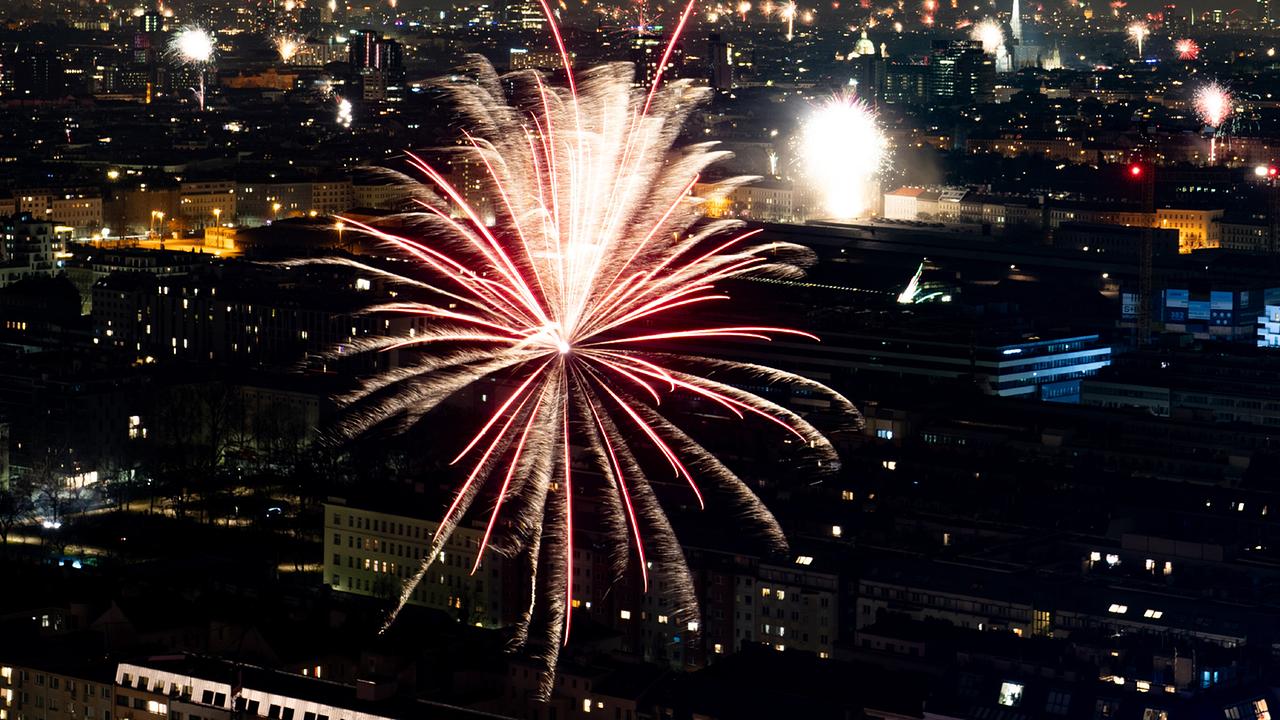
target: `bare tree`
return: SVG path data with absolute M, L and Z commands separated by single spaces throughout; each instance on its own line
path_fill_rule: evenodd
M 16 479 L 0 487 L 0 544 L 8 544 L 10 534 L 14 529 L 31 521 L 34 517 L 35 506 L 32 495 L 33 491 L 30 483 L 23 479 Z

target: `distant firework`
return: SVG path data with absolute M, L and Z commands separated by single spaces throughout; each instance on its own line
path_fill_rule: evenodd
M 181 62 L 195 66 L 207 65 L 212 61 L 215 49 L 213 38 L 208 32 L 199 27 L 189 26 L 178 31 L 171 40 L 169 46 L 170 53 Z
M 1216 163 L 1216 152 L 1218 136 L 1221 126 L 1232 112 L 1232 98 L 1229 92 L 1222 86 L 1214 81 L 1200 87 L 1196 92 L 1194 98 L 1194 105 L 1197 112 L 1204 123 L 1213 130 L 1210 140 L 1209 159 L 1210 164 Z
M 213 61 L 215 53 L 215 43 L 212 35 L 202 28 L 194 26 L 188 26 L 179 30 L 171 39 L 168 46 L 168 53 L 179 62 L 194 69 L 197 75 L 197 85 L 193 89 L 200 111 L 204 110 L 206 97 L 204 71 Z
M 1198 59 L 1200 52 L 1200 48 L 1197 42 L 1188 38 L 1178 40 L 1175 45 L 1175 49 L 1178 55 L 1178 59 L 1186 61 L 1192 61 Z
M 874 112 L 866 103 L 851 97 L 837 96 L 819 107 L 803 123 L 799 143 L 799 153 L 802 164 L 801 173 L 813 194 L 821 197 L 825 214 L 836 219 L 853 219 L 864 216 L 871 207 L 876 190 L 874 182 L 885 161 L 888 144 Z
M 799 12 L 797 4 L 794 0 L 789 0 L 778 7 L 777 13 L 779 17 L 785 21 L 787 25 L 786 39 L 791 40 L 794 36 L 794 23 Z
M 985 53 L 997 55 L 1003 50 L 1005 41 L 1003 27 L 995 20 L 987 18 L 974 25 L 970 32 L 971 39 L 981 42 Z
M 1232 95 L 1222 86 L 1214 81 L 1200 87 L 1194 95 L 1194 107 L 1204 124 L 1216 129 L 1220 127 L 1232 111 Z
M 353 121 L 353 105 L 349 99 L 338 97 L 336 100 L 337 104 L 336 117 L 337 123 L 345 128 L 349 128 Z
M 829 400 L 836 414 L 854 421 L 860 416 L 847 400 L 815 382 L 763 366 L 717 360 L 706 350 L 727 339 L 739 342 L 814 336 L 786 328 L 719 324 L 702 308 L 731 299 L 722 285 L 735 277 L 796 277 L 811 251 L 786 242 L 758 242 L 737 220 L 702 221 L 703 203 L 724 201 L 736 183 L 718 185 L 702 201 L 690 194 L 706 167 L 725 155 L 706 144 L 675 147 L 684 120 L 711 92 L 685 80 L 659 85 L 693 5 L 687 5 L 657 66 L 650 89 L 635 88 L 633 68 L 617 64 L 576 72 L 550 7 L 541 4 L 559 52 L 567 88 L 550 87 L 539 72 L 525 71 L 501 77 L 482 59 L 442 86 L 456 102 L 459 123 L 471 130 L 463 153 L 482 169 L 479 180 L 493 206 L 493 224 L 436 168 L 411 153 L 407 160 L 431 182 L 417 194 L 420 207 L 395 234 L 348 219 L 344 226 L 366 231 L 411 263 L 402 275 L 360 264 L 405 291 L 395 302 L 368 309 L 417 319 L 423 323 L 404 336 L 361 339 L 345 353 L 409 348 L 423 353 L 411 364 L 369 378 L 350 396 L 340 431 L 348 437 L 391 424 L 409 428 L 449 397 L 467 391 L 498 392 L 454 459 L 464 474 L 415 574 L 403 583 L 390 626 L 472 508 L 481 508 L 484 537 L 466 561 L 474 571 L 494 553 L 519 557 L 531 574 L 514 644 L 536 646 L 542 667 L 538 696 L 549 696 L 561 645 L 568 641 L 574 606 L 574 531 L 585 508 L 607 533 L 609 581 L 635 567 L 647 592 L 657 571 L 671 621 L 680 632 L 698 632 L 698 603 L 680 545 L 649 478 L 661 479 L 688 502 L 715 503 L 745 532 L 762 535 L 776 551 L 786 550 L 785 538 L 773 515 L 738 477 L 676 423 L 680 417 L 668 408 L 689 404 L 710 427 L 725 421 L 751 421 L 788 435 L 804 467 L 820 474 L 839 467 L 835 449 L 805 418 L 750 391 L 751 387 L 789 385 Z
M 281 37 L 276 40 L 275 45 L 278 54 L 282 61 L 289 62 L 294 58 L 299 48 L 298 42 L 292 38 L 286 37 Z
M 1128 26 L 1126 31 L 1130 39 L 1136 46 L 1139 59 L 1143 59 L 1143 49 L 1146 38 L 1150 35 L 1150 31 L 1148 27 L 1145 23 L 1139 21 L 1135 21 Z

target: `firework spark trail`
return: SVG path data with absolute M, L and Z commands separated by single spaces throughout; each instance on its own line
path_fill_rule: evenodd
M 389 219 L 408 228 L 392 232 L 346 219 L 348 226 L 383 241 L 433 277 L 430 283 L 381 269 L 377 274 L 438 301 L 397 301 L 369 309 L 427 318 L 431 324 L 409 336 L 360 339 L 346 347 L 347 353 L 417 347 L 427 359 L 371 377 L 341 400 L 350 405 L 338 430 L 350 437 L 392 420 L 407 427 L 456 394 L 487 378 L 501 383 L 495 407 L 453 459 L 466 470 L 413 577 L 383 627 L 390 626 L 476 502 L 489 505 L 483 540 L 472 569 L 483 568 L 481 553 L 523 554 L 532 567 L 529 604 L 516 624 L 513 646 L 534 645 L 545 667 L 539 692 L 549 694 L 560 645 L 567 642 L 572 622 L 573 489 L 596 491 L 602 499 L 600 523 L 613 539 L 610 567 L 620 577 L 634 554 L 642 582 L 649 587 L 651 563 L 662 570 L 681 622 L 696 620 L 696 601 L 678 541 L 649 482 L 650 471 L 665 465 L 689 499 L 728 508 L 780 550 L 786 547 L 783 531 L 752 490 L 671 419 L 667 399 L 714 407 L 727 419 L 751 421 L 797 437 L 797 450 L 815 473 L 832 471 L 839 464 L 832 444 L 807 419 L 729 383 L 737 380 L 797 387 L 830 398 L 833 409 L 855 425 L 861 419 L 848 401 L 818 383 L 765 367 L 675 353 L 681 344 L 698 343 L 700 352 L 723 337 L 747 341 L 786 337 L 817 340 L 805 332 L 759 325 L 695 324 L 700 308 L 729 298 L 717 285 L 740 276 L 795 277 L 811 254 L 789 243 L 757 243 L 733 221 L 700 222 L 702 202 L 689 193 L 705 167 L 726 155 L 705 144 L 675 148 L 681 123 L 708 92 L 684 80 L 633 90 L 631 67 L 613 64 L 575 74 L 554 19 L 550 23 L 564 65 L 567 89 L 549 87 L 532 71 L 501 77 L 482 60 L 472 62 L 472 81 L 443 80 L 469 130 L 463 150 L 485 174 L 497 221 L 488 227 L 465 195 L 428 162 L 412 154 L 409 161 L 431 184 L 419 197 L 422 210 Z M 589 484 L 574 469 L 570 448 L 579 447 L 601 480 Z M 744 179 L 734 179 L 711 194 L 723 194 Z M 681 14 L 680 29 L 693 9 L 690 3 Z

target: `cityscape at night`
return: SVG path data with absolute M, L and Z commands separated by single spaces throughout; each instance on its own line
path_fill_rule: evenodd
M 1280 694 L 1280 12 L 1266 0 L 1185 5 L 1161 0 L 294 0 L 0 0 L 0 720 L 1033 720 L 1270 720 Z

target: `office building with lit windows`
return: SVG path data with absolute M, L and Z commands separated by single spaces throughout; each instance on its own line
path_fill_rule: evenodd
M 333 501 L 324 505 L 325 528 L 324 581 L 333 591 L 387 599 L 399 598 L 403 589 L 420 567 L 439 523 L 404 514 L 402 505 L 397 512 Z M 453 533 L 428 573 L 409 596 L 409 604 L 443 611 L 472 626 L 499 627 L 512 623 L 523 608 L 515 597 L 505 594 L 524 586 L 516 581 L 514 565 L 490 549 L 473 575 L 472 571 L 484 530 L 463 525 Z
M 918 323 L 910 325 L 890 326 L 843 333 L 823 331 L 821 344 L 776 340 L 766 345 L 734 345 L 733 352 L 738 359 L 775 364 L 819 381 L 836 382 L 858 374 L 875 373 L 930 382 L 943 380 L 972 382 L 985 393 L 1003 397 L 1033 398 L 1059 402 L 1079 402 L 1080 379 L 1093 375 L 1111 363 L 1111 348 L 1097 334 L 1002 333 L 975 327 L 971 330 L 935 323 Z

